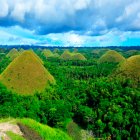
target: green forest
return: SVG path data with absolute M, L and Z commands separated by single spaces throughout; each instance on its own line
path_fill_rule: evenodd
M 67 49 L 63 48 L 52 48 L 46 49 L 42 48 L 38 49 L 38 48 L 26 50 L 18 48 L 19 49 L 6 49 L 0 48 L 0 74 L 1 72 L 0 81 L 0 119 L 13 118 L 29 118 L 43 124 L 62 131 L 69 136 L 64 139 L 81 140 L 92 140 L 96 139 L 109 140 L 140 140 L 140 51 L 138 50 L 118 48 L 71 48 Z M 38 78 L 38 83 L 34 80 Z M 30 87 L 26 85 L 30 83 Z M 25 68 L 27 63 L 27 69 Z M 46 138 L 42 138 L 42 140 Z

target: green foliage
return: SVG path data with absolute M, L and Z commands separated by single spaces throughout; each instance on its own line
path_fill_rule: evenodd
M 2 73 L 10 63 L 11 61 L 8 57 L 7 58 L 5 54 L 0 54 L 0 73 Z
M 77 124 L 74 122 L 72 121 L 68 123 L 66 129 L 67 127 L 67 133 L 71 136 L 73 140 L 81 140 L 82 139 L 81 130 Z
M 25 140 L 23 137 L 10 131 L 9 131 L 5 133 L 9 136 L 7 137 L 10 137 L 11 140 Z
M 33 120 L 29 119 L 20 119 L 19 122 L 29 127 L 35 131 L 40 135 L 43 140 L 71 140 L 71 138 L 63 132 L 58 129 L 52 129 L 51 127 L 44 125 L 41 124 Z
M 128 139 L 135 140 L 139 139 L 140 133 L 140 89 L 139 85 L 134 87 L 134 81 L 128 78 L 120 77 L 112 75 L 117 67 L 117 63 L 98 63 L 98 58 L 105 50 L 96 57 L 86 49 L 84 50 L 77 50 L 89 59 L 86 61 L 77 61 L 71 60 L 67 61 L 56 58 L 45 58 L 38 50 L 38 54 L 44 62 L 44 65 L 50 72 L 55 78 L 57 85 L 53 85 L 46 89 L 40 94 L 37 93 L 33 96 L 23 96 L 14 94 L 7 90 L 4 86 L 0 84 L 0 117 L 26 117 L 31 118 L 48 125 L 57 128 L 61 129 L 69 134 L 74 139 L 80 138 L 80 129 L 83 129 L 83 133 L 88 134 L 88 138 L 91 139 L 97 138 L 98 139 Z M 35 127 L 33 122 L 28 120 L 23 123 L 25 125 L 34 125 L 28 127 L 32 127 L 45 138 L 45 132 L 41 129 L 46 126 L 39 126 L 40 130 L 38 130 L 35 122 Z M 57 134 L 53 130 L 52 134 L 53 133 Z M 60 53 L 62 52 L 60 49 Z

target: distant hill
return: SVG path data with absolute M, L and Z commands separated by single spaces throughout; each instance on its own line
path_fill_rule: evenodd
M 1 75 L 0 78 L 1 82 L 8 88 L 13 91 L 17 93 L 24 94 L 32 94 L 37 91 L 39 92 L 43 90 L 49 83 L 54 83 L 55 81 L 53 77 L 45 68 L 42 64 L 42 63 L 39 57 L 32 51 L 24 51 L 24 52 L 10 63 L 10 64 L 4 71 Z
M 53 57 L 57 57 L 57 59 L 60 55 L 58 53 L 54 53 L 53 56 Z
M 108 51 L 103 55 L 100 57 L 99 62 L 100 63 L 109 62 L 118 63 L 124 61 L 125 59 L 122 55 L 117 52 L 113 50 L 110 50 Z
M 54 49 L 54 52 L 53 52 L 48 49 L 44 49 L 42 52 L 42 53 L 46 58 L 53 57 L 59 57 L 59 53 L 58 55 L 57 50 L 55 51 Z
M 87 59 L 83 56 L 85 55 L 83 55 L 80 53 L 73 52 L 72 54 L 69 50 L 65 50 L 60 57 L 61 59 L 68 60 L 85 60 Z
M 122 63 L 121 63 L 119 67 L 118 66 L 117 74 L 120 75 L 130 78 L 137 81 L 140 81 L 140 55 L 135 55 L 133 56 L 132 56 L 127 59 Z
M 42 52 L 43 55 L 47 58 L 48 57 L 52 57 L 53 55 L 53 53 L 48 49 L 44 49 Z
M 61 54 L 60 58 L 66 60 L 70 60 L 71 58 L 71 52 L 68 50 L 66 50 Z
M 55 128 L 52 128 L 46 125 L 44 125 L 35 121 L 31 119 L 23 118 L 25 119 L 6 119 L 0 120 L 0 138 L 2 138 L 2 140 L 35 140 L 72 140 L 67 134 L 60 130 Z
M 72 58 L 72 60 L 86 60 L 86 58 L 84 57 L 85 56 L 80 53 L 73 53 Z
M 124 53 L 125 54 L 127 58 L 131 56 L 140 54 L 140 51 L 138 50 L 129 50 Z
M 56 47 L 53 51 L 53 53 L 58 53 L 60 50 L 57 48 Z
M 22 48 L 21 48 L 19 49 L 19 53 L 21 53 L 25 50 Z
M 14 60 L 17 56 L 21 55 L 20 54 L 17 49 L 13 48 L 13 49 L 9 51 L 9 52 L 6 56 L 10 58 L 12 60 Z
M 100 48 L 96 49 L 98 48 L 94 49 L 91 51 L 91 55 L 92 54 L 94 58 L 99 58 L 108 51 L 111 49 L 105 48 Z

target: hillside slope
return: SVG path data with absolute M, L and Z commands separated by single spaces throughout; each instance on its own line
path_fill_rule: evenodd
M 58 129 L 52 128 L 46 125 L 41 124 L 31 119 L 27 119 L 27 118 L 25 119 L 16 119 L 0 120 L 1 121 L 3 121 L 0 124 L 0 138 L 3 138 L 5 140 L 71 140 L 71 138 L 66 134 L 60 130 Z
M 55 81 L 53 77 L 45 68 L 42 64 L 41 60 L 38 57 L 33 51 L 24 51 L 24 52 L 10 63 L 10 64 L 4 71 L 1 75 L 0 78 L 1 82 L 8 88 L 17 93 L 26 94 L 32 94 L 37 91 L 39 92 L 43 90 L 48 84 L 49 83 L 55 83 Z
M 19 56 L 20 53 L 19 53 L 17 49 L 14 48 L 9 51 L 9 52 L 6 56 L 10 58 L 12 60 L 13 60 L 18 56 Z
M 117 73 L 122 76 L 124 76 L 128 78 L 130 78 L 136 81 L 140 81 L 140 55 L 135 55 L 130 57 L 127 59 L 127 60 L 120 64 L 117 70 Z
M 117 52 L 113 50 L 110 50 L 105 53 L 105 54 L 100 57 L 99 62 L 100 63 L 108 62 L 117 63 L 124 61 L 125 59 L 122 55 Z

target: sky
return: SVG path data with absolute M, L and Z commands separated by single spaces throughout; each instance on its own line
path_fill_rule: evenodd
M 78 47 L 85 46 L 89 47 L 100 46 L 136 46 L 140 45 L 140 0 L 0 0 L 0 45 L 31 45 L 54 46 L 74 46 Z

